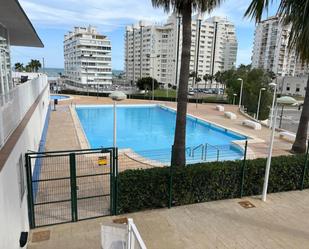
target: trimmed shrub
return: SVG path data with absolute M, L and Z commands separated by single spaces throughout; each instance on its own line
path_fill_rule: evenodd
M 243 161 L 225 161 L 221 162 L 200 163 L 181 168 L 174 168 L 172 189 L 173 205 L 181 205 L 239 197 L 240 193 L 241 176 Z M 160 168 L 129 170 L 119 173 L 118 182 L 118 209 L 119 213 L 126 213 L 149 209 L 167 207 L 168 203 L 169 195 L 170 169 L 166 167 Z M 297 156 L 286 156 L 274 157 L 272 161 L 269 182 L 268 193 L 295 190 L 299 188 L 305 158 L 302 154 Z M 266 161 L 266 159 L 246 160 L 244 185 L 243 192 L 244 196 L 258 195 L 262 193 Z M 305 184 L 305 188 L 309 188 L 309 176 L 307 171 Z

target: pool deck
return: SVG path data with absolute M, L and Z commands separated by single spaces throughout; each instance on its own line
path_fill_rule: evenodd
M 309 216 L 309 190 L 269 194 L 266 202 L 262 202 L 258 197 L 243 198 L 242 201 L 247 200 L 254 204 L 254 208 L 245 209 L 239 205 L 240 199 L 234 199 L 210 202 L 177 207 L 140 212 L 125 215 L 125 217 L 133 219 L 148 249 L 265 249 L 309 249 L 309 219 L 305 218 Z M 100 249 L 100 224 L 110 224 L 115 217 L 108 217 L 95 219 L 36 229 L 31 231 L 28 249 L 51 249 L 55 248 L 62 249 Z M 35 233 L 43 231 L 49 235 L 44 242 L 32 242 Z
M 80 134 L 74 123 L 70 110 L 70 106 L 74 107 L 76 105 L 97 105 L 112 104 L 112 99 L 99 97 L 100 98 L 84 96 L 73 95 L 71 99 L 60 101 L 56 111 L 52 111 L 49 125 L 46 149 L 51 150 L 73 148 L 84 148 L 84 144 L 80 142 Z M 237 106 L 228 105 L 224 105 L 226 111 L 234 112 L 237 116 L 237 120 L 231 120 L 224 117 L 224 112 L 220 112 L 215 109 L 216 104 L 200 104 L 196 107 L 195 103 L 188 103 L 188 113 L 202 119 L 219 125 L 252 138 L 248 140 L 248 158 L 266 157 L 267 153 L 268 143 L 270 135 L 270 129 L 263 126 L 261 130 L 257 131 L 250 128 L 245 127 L 240 123 L 248 118 L 239 112 Z M 292 143 L 282 139 L 280 139 L 278 133 L 276 132 L 274 143 L 273 156 L 290 154 L 289 153 Z M 171 108 L 176 108 L 176 102 L 170 102 L 128 99 L 121 102 L 121 104 L 161 104 Z

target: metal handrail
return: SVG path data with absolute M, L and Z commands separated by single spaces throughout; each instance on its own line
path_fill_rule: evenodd
M 201 157 L 203 161 L 204 154 L 203 156 L 204 152 L 204 144 L 201 144 L 197 146 L 192 148 L 191 151 L 191 157 L 194 157 L 194 151 L 200 148 L 201 146 L 202 150 L 202 157 Z
M 217 147 L 217 146 L 206 143 L 205 142 L 204 151 L 205 149 L 204 156 L 205 154 L 204 158 L 205 162 L 207 158 L 207 152 L 208 146 L 215 148 L 217 152 L 217 161 L 219 161 L 220 153 L 220 148 Z

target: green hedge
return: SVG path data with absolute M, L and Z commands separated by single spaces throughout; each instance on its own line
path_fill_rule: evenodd
M 184 168 L 174 169 L 173 176 L 173 205 L 182 205 L 208 201 L 239 197 L 242 165 L 243 161 L 227 161 L 223 162 L 215 162 L 190 165 Z M 119 213 L 126 213 L 149 209 L 164 207 L 168 206 L 170 170 L 169 168 L 153 168 L 151 169 L 127 170 L 123 172 L 119 173 L 118 184 L 118 209 Z M 270 193 L 294 190 L 299 189 L 305 157 L 301 156 L 282 156 L 273 158 L 271 167 L 268 191 Z M 256 159 L 254 160 L 247 160 L 246 164 L 245 173 L 244 186 L 243 190 L 244 196 L 257 195 L 262 193 L 263 184 L 266 159 Z M 309 178 L 307 173 L 305 184 L 305 188 L 309 188 Z

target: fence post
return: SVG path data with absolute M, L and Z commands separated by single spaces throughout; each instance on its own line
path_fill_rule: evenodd
M 75 222 L 78 220 L 77 200 L 77 196 L 76 179 L 76 162 L 75 153 L 71 153 L 69 154 L 70 164 L 70 175 L 71 193 L 71 209 L 72 221 Z
M 307 173 L 308 161 L 309 145 L 309 139 L 308 141 L 306 154 L 304 166 L 302 172 L 301 182 L 300 186 L 300 190 L 303 190 L 304 188 L 305 177 Z
M 244 184 L 245 168 L 246 163 L 247 149 L 248 141 L 246 140 L 245 144 L 245 148 L 243 161 L 242 165 L 241 174 L 240 191 L 240 198 L 244 197 L 243 196 L 243 188 Z
M 171 162 L 169 176 L 169 197 L 168 208 L 171 208 L 172 204 L 172 192 L 173 176 L 173 166 Z M 172 146 L 172 153 L 173 155 L 174 147 L 174 146 Z M 170 161 L 172 162 L 172 160 Z
M 111 214 L 114 215 L 115 215 L 115 198 L 116 194 L 115 187 L 115 166 L 116 168 L 115 163 L 115 147 L 113 147 L 112 150 L 112 171 L 111 176 L 112 174 L 111 181 L 112 181 L 111 186 L 112 187 L 111 192 L 111 201 L 112 205 Z
M 30 157 L 26 152 L 25 157 L 25 163 L 27 179 L 27 190 L 28 190 L 27 194 L 28 204 L 28 208 L 29 224 L 31 229 L 35 228 L 35 223 L 34 204 L 33 197 L 32 180 L 32 176 L 31 163 L 31 159 Z
M 114 198 L 115 202 L 114 207 L 114 214 L 117 215 L 118 213 L 118 149 L 116 146 L 115 150 L 115 154 L 114 158 L 115 162 L 115 176 L 114 180 L 115 188 L 114 187 L 115 193 Z

